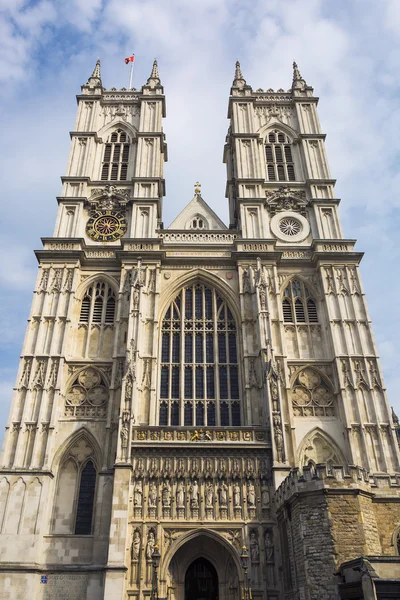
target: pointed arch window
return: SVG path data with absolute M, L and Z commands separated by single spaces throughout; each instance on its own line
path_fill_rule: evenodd
M 116 180 L 125 181 L 127 178 L 128 165 L 130 149 L 130 139 L 125 132 L 119 129 L 111 134 L 105 146 L 102 167 L 101 180 L 107 181 L 111 180 L 112 181 Z
M 76 513 L 75 530 L 75 534 L 84 535 L 90 535 L 92 530 L 92 526 L 94 502 L 96 482 L 96 470 L 92 461 L 90 459 L 84 467 L 81 472 L 78 496 Z
M 115 318 L 115 295 L 113 290 L 107 283 L 99 281 L 88 288 L 82 301 L 79 320 L 81 323 L 105 325 L 113 325 Z
M 227 304 L 215 290 L 201 283 L 194 283 L 180 291 L 169 307 L 162 322 L 160 388 L 159 425 L 168 425 L 201 426 L 232 425 L 240 426 L 241 414 L 236 322 Z
M 97 470 L 91 452 L 85 461 L 80 462 L 79 446 L 75 445 L 68 454 L 60 467 L 57 483 L 57 489 L 54 501 L 54 508 L 52 528 L 53 533 L 83 535 L 92 535 L 97 478 Z M 88 450 L 90 445 L 84 443 Z
M 284 296 L 282 302 L 282 306 L 284 322 L 295 323 L 318 323 L 318 318 L 316 304 L 307 287 L 301 280 L 293 279 L 286 287 L 284 291 Z
M 291 142 L 288 136 L 277 130 L 268 133 L 265 149 L 267 166 L 267 175 L 268 181 L 295 181 L 295 173 Z

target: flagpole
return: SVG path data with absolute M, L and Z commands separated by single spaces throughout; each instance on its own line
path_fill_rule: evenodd
M 131 64 L 130 72 L 129 85 L 129 90 L 132 89 L 132 83 L 133 69 L 134 61 L 132 61 Z

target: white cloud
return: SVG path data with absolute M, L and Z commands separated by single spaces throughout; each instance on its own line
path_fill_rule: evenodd
M 68 131 L 74 126 L 74 95 L 91 72 L 98 54 L 102 57 L 103 82 L 106 87 L 126 85 L 129 77 L 122 58 L 134 50 L 136 57 L 134 83 L 138 88 L 148 76 L 153 58 L 157 57 L 167 99 L 167 118 L 165 122 L 170 160 L 166 166 L 167 196 L 164 202 L 164 220 L 167 225 L 192 197 L 194 181 L 201 180 L 204 197 L 227 222 L 227 202 L 225 198 L 225 167 L 221 160 L 227 124 L 226 112 L 235 59 L 241 60 L 244 76 L 253 88 L 289 88 L 291 81 L 291 61 L 296 58 L 302 74 L 320 97 L 319 112 L 323 131 L 328 134 L 327 151 L 333 177 L 338 177 L 337 193 L 343 197 L 340 209 L 346 235 L 359 238 L 357 249 L 366 251 L 362 270 L 377 331 L 388 388 L 394 390 L 399 381 L 390 359 L 398 342 L 400 325 L 389 317 L 397 313 L 400 282 L 395 275 L 398 270 L 399 193 L 400 117 L 398 66 L 400 59 L 400 3 L 396 0 L 327 3 L 322 0 L 255 0 L 251 3 L 240 0 L 170 0 L 92 0 L 68 3 L 46 0 L 32 4 L 18 0 L 1 0 L 0 37 L 0 74 L 3 109 L 0 116 L 2 135 L 3 206 L 8 209 L 3 230 L 3 251 L 7 256 L 6 267 L 0 274 L 0 282 L 13 299 L 13 306 L 6 306 L 6 310 L 17 310 L 16 288 L 25 291 L 33 285 L 35 261 L 28 259 L 33 247 L 39 247 L 38 237 L 52 233 L 56 209 L 55 196 L 60 193 L 59 177 L 64 171 L 68 149 Z M 24 293 L 22 312 L 29 307 Z M 5 326 L 8 340 L 10 327 Z

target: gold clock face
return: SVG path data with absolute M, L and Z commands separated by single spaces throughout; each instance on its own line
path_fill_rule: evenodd
M 93 240 L 103 242 L 115 241 L 124 235 L 127 230 L 127 222 L 126 218 L 122 212 L 107 210 L 99 210 L 92 213 L 87 223 L 86 228 L 87 233 Z

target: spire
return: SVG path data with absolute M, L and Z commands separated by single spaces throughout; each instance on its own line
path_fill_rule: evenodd
M 93 72 L 91 77 L 101 79 L 100 62 L 100 58 L 98 58 Z
M 243 77 L 241 69 L 240 62 L 236 60 L 235 70 L 235 74 L 232 86 L 242 88 L 246 85 L 246 81 Z
M 90 87 L 96 87 L 100 86 L 101 88 L 102 84 L 101 79 L 100 58 L 98 58 L 95 67 L 91 76 L 90 76 L 86 85 Z
M 397 429 L 399 426 L 399 419 L 398 417 L 394 411 L 393 406 L 391 408 L 391 414 L 394 425 Z
M 153 63 L 151 74 L 147 81 L 147 85 L 149 85 L 153 87 L 161 84 L 158 69 L 158 64 L 156 58 Z
M 292 89 L 302 89 L 307 85 L 305 81 L 302 77 L 297 64 L 294 60 L 293 65 L 293 78 Z

